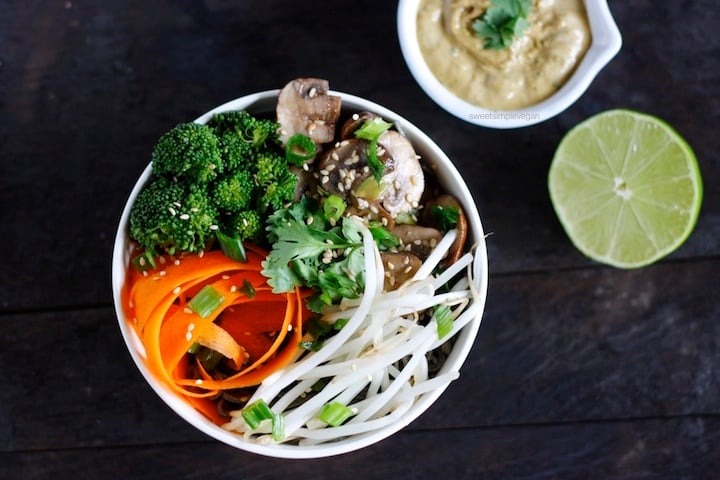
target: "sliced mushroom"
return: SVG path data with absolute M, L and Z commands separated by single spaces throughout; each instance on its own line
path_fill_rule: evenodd
M 280 140 L 284 145 L 292 135 L 299 133 L 308 136 L 317 146 L 333 140 L 341 106 L 341 97 L 327 94 L 330 84 L 327 80 L 312 78 L 298 78 L 286 84 L 279 94 L 276 110 L 277 120 L 280 125 Z
M 401 243 L 397 250 L 411 253 L 417 256 L 422 260 L 426 259 L 442 238 L 443 236 L 442 232 L 434 228 L 417 225 L 405 224 L 396 225 L 391 231 L 400 241 Z
M 323 153 L 319 159 L 315 173 L 320 188 L 326 192 L 338 195 L 348 200 L 352 203 L 355 198 L 364 198 L 368 200 L 376 200 L 381 193 L 376 181 L 372 177 L 372 173 L 368 164 L 368 150 L 370 142 L 364 139 L 352 138 L 337 143 L 333 148 Z M 386 152 L 378 156 L 385 166 L 386 171 L 392 171 L 394 167 L 392 159 Z M 375 185 L 374 190 L 368 188 L 368 185 Z M 371 182 L 365 183 L 368 178 Z
M 381 183 L 386 186 L 381 193 L 380 200 L 385 209 L 394 217 L 400 214 L 412 212 L 418 208 L 425 186 L 424 174 L 418 156 L 409 140 L 395 130 L 388 130 L 383 133 L 378 140 L 378 150 L 392 158 L 393 168 L 385 171 Z
M 395 290 L 412 278 L 422 265 L 422 261 L 414 254 L 407 252 L 393 253 L 383 251 L 380 255 L 385 270 L 384 287 L 385 292 Z
M 452 207 L 457 208 L 459 212 L 456 227 L 457 233 L 457 237 L 443 261 L 444 264 L 450 265 L 458 260 L 464 251 L 464 247 L 467 239 L 468 231 L 467 220 L 462 207 L 457 199 L 453 196 L 449 194 L 443 194 L 428 202 L 425 206 L 421 220 L 424 225 L 440 228 L 438 220 L 435 214 L 434 206 L 446 207 Z
M 352 138 L 354 138 L 354 132 L 362 126 L 366 121 L 371 120 L 375 118 L 380 118 L 377 114 L 371 112 L 363 111 L 364 112 L 354 113 L 342 126 L 340 132 L 340 137 L 342 140 Z

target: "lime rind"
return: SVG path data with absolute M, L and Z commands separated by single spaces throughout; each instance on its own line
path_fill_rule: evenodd
M 617 109 L 599 113 L 578 124 L 565 135 L 558 146 L 548 174 L 548 186 L 552 205 L 564 230 L 575 247 L 588 258 L 601 263 L 624 269 L 639 268 L 652 264 L 676 250 L 687 240 L 696 225 L 702 203 L 703 187 L 699 166 L 692 148 L 672 127 L 657 117 L 627 109 Z

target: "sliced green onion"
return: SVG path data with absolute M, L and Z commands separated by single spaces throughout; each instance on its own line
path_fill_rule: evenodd
M 224 300 L 224 296 L 220 294 L 217 290 L 210 285 L 206 285 L 188 302 L 188 306 L 196 313 L 205 319 L 209 316 L 221 305 Z
M 362 138 L 370 141 L 370 145 L 368 151 L 368 165 L 373 173 L 374 177 L 379 185 L 385 169 L 384 163 L 380 160 L 377 154 L 377 146 L 380 135 L 391 127 L 393 123 L 388 123 L 381 118 L 377 117 L 365 121 L 364 125 L 355 131 L 356 138 Z
M 247 262 L 247 255 L 242 240 L 237 236 L 230 236 L 223 233 L 218 230 L 216 233 L 216 237 L 223 252 L 226 256 L 232 260 L 245 263 Z
M 335 427 L 339 426 L 349 418 L 354 415 L 354 412 L 347 406 L 337 401 L 332 402 L 324 405 L 320 413 L 318 418 L 329 425 Z
M 323 204 L 323 211 L 328 221 L 333 221 L 337 222 L 342 216 L 347 206 L 346 202 L 340 197 L 331 193 L 325 200 Z
M 313 141 L 307 136 L 300 134 L 294 134 L 287 141 L 285 150 L 286 160 L 288 163 L 300 166 L 307 161 L 313 158 L 316 153 L 316 147 Z
M 254 287 L 250 281 L 244 278 L 243 282 L 243 286 L 240 290 L 246 297 L 250 298 L 254 298 L 256 293 L 256 291 Z
M 346 317 L 342 318 L 340 318 L 336 320 L 333 324 L 333 329 L 336 330 L 340 330 L 348 323 L 350 319 Z
M 443 338 L 451 332 L 453 328 L 453 324 L 452 311 L 447 305 L 439 305 L 435 310 L 434 315 L 436 320 L 437 326 L 438 338 L 441 339 Z
M 312 341 L 300 341 L 299 344 L 299 348 L 310 351 L 314 352 L 319 351 L 322 347 L 324 343 L 323 340 L 316 340 Z
M 273 420 L 275 415 L 267 404 L 263 399 L 260 399 L 246 406 L 242 409 L 241 414 L 244 420 L 249 427 L 254 430 L 265 420 Z
M 132 258 L 131 263 L 140 273 L 145 272 L 156 268 L 156 263 L 154 257 L 150 251 L 146 251 L 141 254 Z
M 393 124 L 386 121 L 379 117 L 375 117 L 365 121 L 363 125 L 355 131 L 355 136 L 358 138 L 363 138 L 369 140 L 379 137 L 382 133 L 391 128 Z
M 209 372 L 214 370 L 217 366 L 220 361 L 225 357 L 220 353 L 212 349 L 206 347 L 202 347 L 196 354 L 196 358 L 201 362 L 205 370 Z
M 274 414 L 272 420 L 272 424 L 271 435 L 274 441 L 281 442 L 285 437 L 285 419 L 283 415 L 279 414 Z

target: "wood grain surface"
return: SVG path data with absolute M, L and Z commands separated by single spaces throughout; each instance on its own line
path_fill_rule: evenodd
M 493 130 L 473 126 L 445 113 L 421 91 L 404 63 L 397 39 L 395 2 L 348 1 L 114 0 L 1 0 L 0 5 L 0 252 L 0 367 L 4 380 L 0 393 L 0 479 L 88 478 L 183 479 L 365 478 L 369 479 L 712 479 L 720 477 L 720 57 L 720 12 L 716 0 L 608 2 L 624 38 L 622 50 L 576 103 L 557 118 L 521 129 Z M 460 376 L 431 409 L 404 430 L 377 444 L 349 455 L 305 461 L 271 459 L 230 448 L 197 431 L 168 409 L 146 384 L 126 351 L 112 306 L 110 271 L 112 246 L 122 208 L 158 137 L 177 123 L 191 120 L 217 105 L 248 93 L 277 88 L 299 75 L 328 78 L 333 89 L 368 98 L 408 118 L 447 151 L 467 181 L 489 236 L 490 286 L 482 327 Z M 697 155 L 706 190 L 697 229 L 679 250 L 651 267 L 627 271 L 602 266 L 583 257 L 571 244 L 554 215 L 546 187 L 547 170 L 559 140 L 574 125 L 598 111 L 622 106 L 665 118 L 689 141 Z

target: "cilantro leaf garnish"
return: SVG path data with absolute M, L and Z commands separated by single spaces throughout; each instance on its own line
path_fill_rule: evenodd
M 472 25 L 475 35 L 484 40 L 484 48 L 498 50 L 510 46 L 516 37 L 520 37 L 530 24 L 527 18 L 531 10 L 532 0 L 493 0 L 492 6 L 488 8 L 482 16 L 475 19 Z
M 292 291 L 297 285 L 315 289 L 316 293 L 306 304 L 312 311 L 319 312 L 324 306 L 332 304 L 343 298 L 358 298 L 363 291 L 365 285 L 363 243 L 360 225 L 353 219 L 343 218 L 330 222 L 321 208 L 317 209 L 306 198 L 290 207 L 274 212 L 269 219 L 268 234 L 274 244 L 263 264 L 262 274 L 268 278 L 268 283 L 275 293 Z

